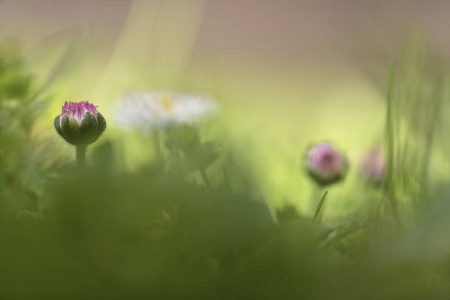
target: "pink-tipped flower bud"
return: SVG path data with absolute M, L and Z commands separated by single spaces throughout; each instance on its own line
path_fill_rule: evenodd
M 383 153 L 380 149 L 372 149 L 367 153 L 363 159 L 361 164 L 360 171 L 361 175 L 370 181 L 376 184 L 382 183 L 385 179 L 387 175 L 387 168 Z
M 72 102 L 66 102 L 62 108 L 62 113 L 55 118 L 54 123 L 55 128 L 60 135 L 69 143 L 73 145 L 89 145 L 97 140 L 106 128 L 106 121 L 103 116 L 99 113 L 94 105 L 86 101 L 83 101 L 78 103 Z
M 348 168 L 347 159 L 329 143 L 319 143 L 312 146 L 307 154 L 306 167 L 309 174 L 319 185 L 324 186 L 337 182 L 344 178 Z

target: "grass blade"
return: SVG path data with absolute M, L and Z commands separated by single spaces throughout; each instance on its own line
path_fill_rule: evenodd
M 328 191 L 325 191 L 325 192 L 322 197 L 317 207 L 314 215 L 312 220 L 312 224 L 314 224 L 320 212 L 326 197 L 328 193 Z

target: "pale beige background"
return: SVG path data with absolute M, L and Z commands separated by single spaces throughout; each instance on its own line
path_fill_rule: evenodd
M 271 0 L 210 0 L 205 2 L 203 18 L 197 38 L 195 52 L 199 55 L 230 55 L 237 59 L 245 60 L 258 58 L 276 60 L 280 63 L 289 63 L 303 61 L 343 60 L 361 64 L 375 60 L 386 59 L 401 44 L 405 31 L 415 28 L 423 32 L 429 39 L 431 44 L 441 48 L 445 54 L 450 48 L 450 33 L 448 29 L 450 20 L 450 1 L 378 0 L 365 1 L 357 0 Z M 129 0 L 1 0 L 0 5 L 0 37 L 17 36 L 32 43 L 57 34 L 70 33 L 76 31 L 88 31 L 104 43 L 106 49 L 112 49 L 125 23 L 133 1 Z M 145 0 L 133 2 L 154 2 L 156 6 L 178 1 L 165 1 Z

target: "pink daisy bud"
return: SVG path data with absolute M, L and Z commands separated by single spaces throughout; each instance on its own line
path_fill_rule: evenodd
M 62 113 L 55 118 L 54 125 L 58 133 L 69 143 L 73 145 L 89 145 L 97 140 L 106 128 L 106 122 L 103 116 L 99 113 L 94 105 L 86 101 L 83 101 L 78 103 L 72 102 L 66 102 L 62 108 Z
M 367 153 L 363 159 L 361 164 L 360 171 L 361 175 L 370 181 L 374 183 L 379 183 L 383 182 L 386 177 L 387 173 L 387 168 L 383 154 L 383 152 L 379 149 L 372 149 Z
M 309 174 L 319 185 L 323 186 L 337 182 L 345 177 L 345 175 L 348 168 L 348 164 L 346 158 L 331 145 L 327 143 L 319 143 L 311 147 L 307 155 L 306 167 Z

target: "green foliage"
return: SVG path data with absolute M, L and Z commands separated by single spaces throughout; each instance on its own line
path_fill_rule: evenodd
M 12 42 L 5 42 L 0 45 L 0 102 L 7 100 L 20 98 L 19 99 L 26 98 L 30 88 L 31 80 L 31 76 L 24 69 L 23 64 L 23 60 L 20 54 L 19 48 L 17 44 Z
M 44 100 L 33 97 L 32 76 L 28 70 L 17 43 L 10 41 L 0 43 L 0 209 L 2 213 L 9 212 L 17 213 L 23 209 L 35 209 L 39 201 L 46 179 L 58 164 L 58 160 L 55 154 L 57 150 L 54 146 L 53 139 L 49 138 L 35 127 L 39 114 L 45 107 Z

